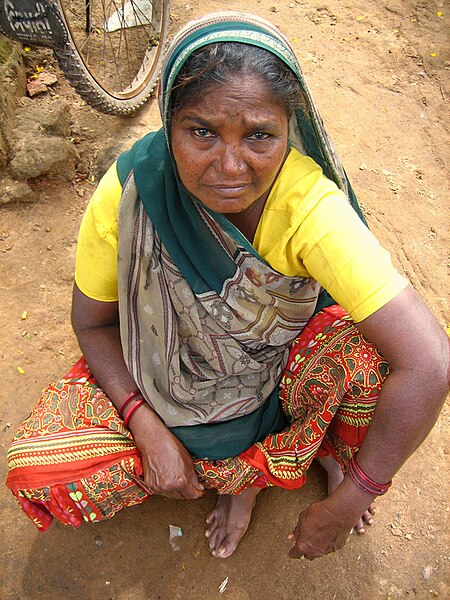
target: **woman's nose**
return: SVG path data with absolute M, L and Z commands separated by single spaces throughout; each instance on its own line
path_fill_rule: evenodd
M 221 160 L 221 169 L 223 174 L 227 176 L 233 177 L 237 175 L 242 174 L 246 169 L 246 164 L 244 159 L 242 155 L 242 151 L 237 147 L 233 145 L 225 145 L 223 149 Z

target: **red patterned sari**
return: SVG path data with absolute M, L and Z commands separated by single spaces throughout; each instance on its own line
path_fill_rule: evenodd
M 288 362 L 280 383 L 280 403 L 290 424 L 283 432 L 269 436 L 236 457 L 218 461 L 194 460 L 197 476 L 205 487 L 214 489 L 221 494 L 236 494 L 248 487 L 278 486 L 293 490 L 302 486 L 313 458 L 331 453 L 344 470 L 355 450 L 361 445 L 370 422 L 382 384 L 388 372 L 388 365 L 373 346 L 364 339 L 343 309 L 336 305 L 323 310 L 313 318 L 292 345 Z M 82 357 L 63 380 L 46 387 L 38 404 L 17 431 L 8 453 L 9 474 L 6 482 L 24 511 L 42 532 L 49 527 L 54 517 L 63 523 L 77 527 L 84 521 L 95 522 L 112 517 L 118 510 L 145 502 L 151 495 L 142 483 L 143 470 L 140 454 L 116 409 L 95 381 Z

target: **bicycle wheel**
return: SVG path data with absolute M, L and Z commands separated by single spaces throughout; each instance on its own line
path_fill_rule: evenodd
M 68 39 L 67 44 L 53 51 L 65 75 L 71 84 L 87 103 L 102 112 L 123 116 L 132 114 L 146 102 L 154 88 L 158 79 L 169 26 L 169 1 L 163 0 L 57 0 L 56 5 L 68 29 Z

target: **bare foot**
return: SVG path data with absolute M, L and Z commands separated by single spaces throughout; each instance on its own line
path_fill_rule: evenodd
M 344 477 L 340 466 L 331 455 L 329 455 L 317 459 L 319 463 L 327 471 L 328 481 L 328 494 L 331 495 L 341 482 Z M 366 531 L 365 526 L 373 524 L 373 517 L 375 513 L 375 504 L 372 502 L 368 509 L 364 513 L 354 528 L 358 534 L 363 535 Z
M 219 495 L 216 506 L 208 516 L 206 520 L 207 526 L 205 534 L 209 541 L 209 545 L 211 553 L 214 557 L 226 558 L 232 554 L 236 548 L 240 540 L 247 530 L 250 522 L 252 511 L 255 504 L 257 494 L 262 490 L 259 488 L 248 488 L 241 493 L 236 495 Z

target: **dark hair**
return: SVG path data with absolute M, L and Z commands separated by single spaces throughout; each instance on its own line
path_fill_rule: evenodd
M 296 108 L 302 108 L 306 106 L 305 96 L 296 75 L 283 61 L 270 52 L 262 48 L 239 42 L 222 42 L 206 45 L 193 52 L 182 67 L 174 83 L 171 94 L 170 115 L 171 120 L 179 109 L 196 100 L 199 96 L 204 94 L 208 86 L 219 83 L 223 84 L 229 83 L 237 77 L 256 77 L 266 82 L 271 93 L 280 100 L 285 107 L 288 116 L 290 117 Z

